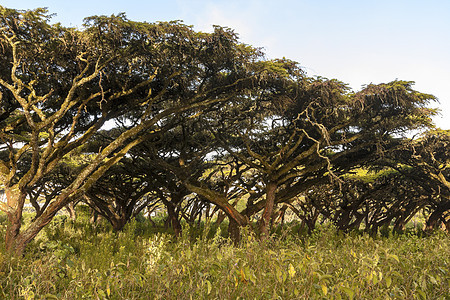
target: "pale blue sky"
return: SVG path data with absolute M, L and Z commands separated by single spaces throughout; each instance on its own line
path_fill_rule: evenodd
M 450 129 L 450 0 L 300 0 L 250 1 L 238 0 L 195 0 L 191 1 L 173 0 L 128 1 L 108 0 L 75 1 L 61 0 L 0 0 L 0 5 L 13 8 L 24 9 L 40 7 L 48 7 L 51 13 L 56 13 L 55 21 L 67 26 L 80 26 L 84 17 L 95 15 L 108 15 L 125 12 L 129 19 L 147 22 L 177 20 L 184 20 L 185 24 L 194 25 L 195 30 L 210 31 L 213 24 L 227 26 L 239 33 L 242 42 L 264 48 L 269 58 L 285 57 L 298 61 L 310 75 L 319 75 L 330 78 L 336 78 L 348 84 L 357 91 L 363 84 L 387 82 L 396 79 L 411 80 L 416 82 L 415 88 L 420 91 L 433 94 L 439 98 L 442 115 L 434 120 L 442 129 Z

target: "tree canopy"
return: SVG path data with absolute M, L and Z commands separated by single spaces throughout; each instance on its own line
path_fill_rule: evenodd
M 298 63 L 287 59 L 267 60 L 260 49 L 241 43 L 232 29 L 215 26 L 212 33 L 195 32 L 192 27 L 177 21 L 152 23 L 130 21 L 123 15 L 87 17 L 81 30 L 50 23 L 50 14 L 44 9 L 22 11 L 0 7 L 0 180 L 6 198 L 0 202 L 0 209 L 8 215 L 6 246 L 10 252 L 22 253 L 27 245 L 63 207 L 82 200 L 119 230 L 136 214 L 157 203 L 162 203 L 177 234 L 181 234 L 180 217 L 190 221 L 218 212 L 230 219 L 230 232 L 238 240 L 240 227 L 248 225 L 256 216 L 261 237 L 267 236 L 276 216 L 290 208 L 305 221 L 308 210 L 322 215 L 345 229 L 360 224 L 366 217 L 366 226 L 378 228 L 382 220 L 397 220 L 401 224 L 424 206 L 436 215 L 428 221 L 430 227 L 437 226 L 438 220 L 445 221 L 448 208 L 448 134 L 430 134 L 419 140 L 410 140 L 406 135 L 412 131 L 421 131 L 434 127 L 431 118 L 437 111 L 429 107 L 435 96 L 413 90 L 413 82 L 397 80 L 389 83 L 368 85 L 356 93 L 338 80 L 307 76 Z M 373 184 L 347 180 L 348 175 L 361 168 L 393 171 Z M 27 201 L 36 209 L 36 215 L 29 227 L 21 228 L 23 210 Z M 393 188 L 400 182 L 402 189 L 418 178 L 427 182 L 406 197 Z M 375 192 L 390 183 L 393 200 L 389 204 Z M 433 200 L 423 200 L 426 191 Z

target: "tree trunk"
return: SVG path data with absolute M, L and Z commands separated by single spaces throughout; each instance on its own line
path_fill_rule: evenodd
M 317 209 L 313 209 L 315 210 L 311 212 L 311 216 L 309 218 L 305 218 L 307 226 L 308 226 L 308 233 L 310 236 L 313 232 L 315 228 L 317 220 L 320 214 L 320 213 Z
M 154 222 L 151 216 L 151 213 L 148 213 L 148 218 L 147 216 L 148 221 L 153 225 L 151 226 L 155 228 L 157 227 L 157 223 L 156 225 L 155 220 Z
M 70 220 L 75 221 L 76 221 L 76 217 L 75 204 L 73 202 L 69 203 L 66 207 L 66 209 L 69 214 L 69 216 Z
M 404 231 L 407 221 L 407 220 L 404 216 L 400 216 L 394 221 L 393 231 L 397 233 L 402 233 Z
M 440 203 L 429 217 L 426 223 L 426 226 L 425 231 L 431 231 L 438 228 L 441 222 L 441 218 L 447 210 L 450 210 L 450 201 L 446 202 Z
M 175 210 L 175 206 L 171 201 L 163 200 L 163 201 L 166 206 L 168 213 L 168 217 L 171 224 L 172 228 L 174 231 L 175 237 L 179 238 L 182 234 L 182 228 L 179 220 L 178 215 Z
M 8 223 L 6 231 L 5 243 L 6 251 L 11 254 L 13 254 L 22 255 L 25 245 L 21 245 L 19 242 L 20 234 L 21 222 L 20 218 L 15 217 L 17 216 L 11 216 L 13 217 L 8 216 Z
M 351 212 L 353 211 L 352 207 L 341 207 L 342 210 L 341 211 L 338 218 L 339 218 L 336 224 L 336 227 L 340 230 L 345 231 L 348 229 L 351 222 L 352 217 Z
M 5 188 L 5 193 L 7 201 L 7 217 L 8 221 L 7 226 L 5 239 L 5 243 L 6 251 L 12 254 L 22 255 L 24 250 L 25 246 L 20 240 L 20 233 L 23 207 L 25 202 L 26 194 L 20 192 L 16 186 Z
M 360 228 L 361 224 L 363 221 L 365 216 L 363 215 L 365 214 L 361 214 L 357 212 L 355 214 L 355 221 L 349 225 L 348 230 L 352 230 L 354 229 L 358 230 Z
M 215 224 L 216 226 L 220 226 L 220 225 L 224 220 L 226 216 L 226 215 L 221 209 L 218 213 L 218 214 Z
M 240 227 L 239 225 L 234 219 L 230 218 L 229 217 L 229 222 L 228 231 L 230 239 L 232 240 L 235 246 L 237 246 L 239 243 L 241 239 L 240 231 Z
M 450 219 L 446 219 L 443 221 L 445 226 L 445 231 L 446 229 L 447 233 L 450 233 Z
M 273 220 L 273 225 L 276 226 L 280 225 L 282 227 L 284 224 L 285 214 L 288 207 L 287 205 L 283 205 L 278 211 L 276 214 L 276 215 Z
M 248 219 L 238 211 L 229 203 L 227 198 L 225 194 L 218 193 L 207 188 L 204 188 L 200 186 L 196 186 L 185 182 L 185 186 L 192 192 L 202 196 L 208 201 L 218 206 L 226 215 L 229 219 L 233 233 L 231 236 L 232 239 L 237 237 L 236 232 L 240 227 L 248 224 Z M 237 229 L 233 228 L 235 226 L 239 227 Z M 235 240 L 235 244 L 239 239 Z M 232 224 L 234 222 L 237 224 Z
M 21 222 L 21 213 L 17 212 L 15 218 L 9 219 L 9 223 L 7 229 L 5 244 L 6 244 L 6 249 L 11 255 L 22 256 L 24 252 L 26 247 L 37 235 L 53 218 L 57 212 L 61 208 L 55 206 L 48 208 L 52 208 L 46 211 L 40 216 L 36 219 L 24 230 L 20 232 Z M 21 208 L 16 211 L 21 211 Z
M 21 256 L 29 242 L 31 242 L 44 227 L 51 221 L 58 211 L 71 202 L 76 200 L 75 196 L 71 199 L 70 194 L 74 191 L 70 189 L 58 195 L 54 202 L 49 204 L 43 212 L 28 225 L 25 229 L 21 228 L 22 215 L 26 197 L 27 195 L 23 190 L 19 190 L 18 185 L 14 186 L 5 188 L 5 192 L 7 200 L 6 207 L 6 211 L 8 218 L 8 222 L 5 240 L 5 245 L 7 252 L 11 255 Z
M 259 222 L 259 230 L 261 235 L 261 239 L 266 239 L 269 235 L 269 227 L 271 216 L 272 218 L 273 209 L 275 201 L 275 193 L 277 188 L 277 184 L 273 182 L 269 182 L 266 186 L 266 201 L 264 210 L 261 218 Z
M 97 210 L 96 212 L 93 208 L 92 210 L 90 220 L 89 219 L 90 224 L 94 225 L 97 221 L 98 219 L 98 215 Z M 113 226 L 114 228 L 114 225 Z
M 113 227 L 113 230 L 117 232 L 122 231 L 125 226 L 128 222 L 128 218 L 124 217 L 126 216 L 121 216 L 119 217 L 115 217 L 109 218 L 109 221 Z

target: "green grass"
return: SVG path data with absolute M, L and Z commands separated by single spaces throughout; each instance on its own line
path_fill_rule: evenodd
M 73 223 L 59 216 L 30 246 L 24 258 L 8 259 L 1 247 L 0 298 L 9 299 L 450 299 L 450 237 L 443 233 L 422 237 L 413 233 L 401 235 L 374 238 L 361 233 L 340 234 L 333 227 L 323 226 L 309 236 L 298 235 L 288 229 L 262 243 L 249 232 L 244 232 L 241 245 L 237 247 L 224 237 L 226 230 L 224 226 L 214 230 L 207 226 L 200 228 L 184 228 L 184 236 L 176 241 L 170 234 L 158 231 L 145 222 L 133 222 L 127 225 L 123 232 L 115 233 L 105 223 L 94 227 L 84 222 Z M 4 227 L 2 227 L 0 241 L 3 246 Z

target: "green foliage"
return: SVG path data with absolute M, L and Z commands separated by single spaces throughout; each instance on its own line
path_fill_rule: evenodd
M 212 298 L 351 299 L 447 299 L 449 292 L 449 240 L 447 235 L 389 235 L 390 222 L 398 232 L 421 209 L 433 209 L 426 223 L 431 230 L 449 219 L 448 134 L 435 132 L 417 142 L 404 139 L 404 132 L 432 127 L 431 117 L 437 112 L 427 106 L 435 97 L 412 90 L 413 82 L 399 81 L 368 86 L 355 94 L 337 80 L 307 77 L 298 64 L 287 59 L 265 61 L 260 50 L 240 43 L 232 29 L 216 27 L 213 34 L 200 33 L 179 22 L 151 23 L 129 21 L 124 15 L 86 18 L 84 30 L 48 24 L 47 10 L 23 11 L 7 10 L 0 6 L 1 22 L 0 89 L 0 187 L 8 196 L 7 206 L 0 202 L 11 223 L 6 231 L 6 220 L 0 215 L 0 248 L 0 261 L 0 299 L 208 299 Z M 312 232 L 317 219 L 333 222 L 342 230 L 359 229 L 363 219 L 367 230 L 385 235 L 374 238 L 354 232 L 345 236 L 324 225 L 307 237 L 279 227 L 275 236 L 260 241 L 251 229 L 253 217 L 259 217 L 261 237 L 266 237 L 275 206 L 281 213 L 285 203 Z M 142 216 L 127 222 L 151 202 L 168 207 L 167 218 L 178 235 L 181 217 L 189 224 L 179 239 L 150 225 Z M 215 205 L 244 231 L 239 247 L 229 241 L 225 222 L 218 226 L 199 224 L 204 210 L 209 223 L 211 205 Z M 90 223 L 89 207 L 80 205 L 76 223 L 57 213 L 69 203 L 82 199 L 110 222 Z M 330 177 L 340 176 L 349 182 L 325 186 Z M 23 214 L 26 199 L 30 201 L 37 214 Z M 100 130 L 107 121 L 115 121 L 110 131 Z M 297 197 L 299 201 L 300 210 L 290 202 Z M 25 256 L 20 255 L 31 240 Z
M 185 228 L 183 237 L 175 241 L 170 234 L 152 231 L 145 222 L 131 221 L 122 232 L 116 233 L 106 227 L 99 226 L 92 232 L 92 225 L 85 223 L 75 223 L 58 217 L 30 246 L 30 250 L 23 258 L 1 262 L 0 291 L 1 298 L 10 299 L 221 299 L 338 299 L 447 299 L 450 280 L 450 238 L 444 234 L 422 237 L 412 234 L 372 238 L 365 234 L 354 233 L 345 235 L 337 232 L 332 226 L 323 226 L 310 236 L 299 236 L 285 230 L 278 236 L 261 242 L 248 230 L 244 230 L 241 245 L 235 246 L 222 235 L 222 231 L 211 226 Z
M 405 137 L 408 132 L 433 128 L 432 117 L 437 111 L 427 106 L 437 98 L 413 89 L 414 82 L 398 80 L 377 85 L 371 84 L 356 93 L 340 80 L 307 76 L 298 63 L 285 58 L 268 60 L 260 49 L 241 43 L 233 29 L 215 26 L 212 33 L 195 32 L 193 28 L 178 21 L 149 23 L 128 20 L 125 14 L 87 17 L 81 30 L 48 23 L 51 17 L 46 9 L 24 10 L 7 9 L 0 6 L 0 186 L 8 196 L 7 204 L 0 200 L 0 209 L 9 215 L 6 244 L 11 254 L 22 255 L 28 243 L 68 204 L 83 201 L 112 224 L 115 231 L 120 231 L 127 222 L 146 208 L 166 207 L 175 234 L 179 235 L 181 217 L 191 224 L 202 217 L 202 210 L 216 213 L 220 209 L 231 222 L 243 227 L 253 218 L 259 218 L 258 230 L 264 238 L 276 208 L 285 205 L 283 213 L 289 208 L 312 229 L 319 214 L 336 223 L 340 229 L 358 228 L 365 218 L 366 228 L 377 232 L 380 226 L 394 220 L 396 230 L 402 230 L 407 220 L 424 207 L 433 209 L 426 226 L 432 229 L 445 222 L 450 205 L 448 201 L 448 152 L 439 149 L 448 148 L 448 139 L 436 134 L 420 143 L 411 144 Z M 345 177 L 349 171 L 361 168 L 391 168 L 400 174 L 399 163 L 423 171 L 414 173 L 416 181 L 431 181 L 429 185 L 416 190 L 416 194 L 396 191 L 400 179 L 407 188 L 406 175 L 387 178 L 382 183 L 393 187 L 389 201 L 379 196 L 369 203 L 365 196 L 385 173 L 357 174 L 359 189 L 343 200 L 346 193 L 324 186 L 330 178 Z M 55 223 L 44 235 L 51 243 L 44 248 L 49 250 L 66 245 L 64 228 Z M 36 212 L 29 227 L 20 227 L 26 200 L 31 203 Z M 84 230 L 86 235 L 113 234 L 96 226 Z M 329 199 L 311 199 L 317 188 L 328 190 Z M 290 205 L 298 197 L 308 200 L 300 209 Z M 424 197 L 425 189 L 429 200 L 403 201 Z
M 385 169 L 378 171 L 374 171 L 367 169 L 363 168 L 359 168 L 357 169 L 356 169 L 350 173 L 345 174 L 343 177 L 349 179 L 360 180 L 366 183 L 372 183 L 380 177 L 394 173 L 396 172 L 390 169 Z

